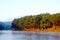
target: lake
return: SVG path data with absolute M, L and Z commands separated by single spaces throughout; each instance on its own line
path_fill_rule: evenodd
M 60 33 L 54 33 L 52 32 L 53 33 L 45 32 L 31 32 L 33 33 L 29 32 L 17 31 L 0 31 L 0 40 L 60 40 Z

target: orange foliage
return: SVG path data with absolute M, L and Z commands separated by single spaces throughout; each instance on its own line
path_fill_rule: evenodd
M 42 29 L 34 28 L 30 28 L 26 30 L 23 31 L 34 32 L 60 32 L 60 26 L 53 26 L 53 27 L 45 29 L 41 28 Z

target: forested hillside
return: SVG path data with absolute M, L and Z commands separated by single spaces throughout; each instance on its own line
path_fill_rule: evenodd
M 14 30 L 14 28 L 12 28 L 11 22 L 0 22 L 0 30 Z
M 16 28 L 17 30 L 30 31 L 43 31 L 50 32 L 55 31 L 56 32 L 60 32 L 60 13 L 51 14 L 47 13 L 42 13 L 44 14 L 35 15 L 25 16 L 20 18 L 14 19 L 12 23 L 12 27 Z

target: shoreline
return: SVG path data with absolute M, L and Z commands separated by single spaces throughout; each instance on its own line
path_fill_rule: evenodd
M 0 34 L 20 34 L 31 35 L 50 35 L 54 36 L 58 35 L 60 38 L 60 32 L 33 32 L 21 31 L 0 31 Z

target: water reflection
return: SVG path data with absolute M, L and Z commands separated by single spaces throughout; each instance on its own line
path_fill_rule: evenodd
M 29 32 L 20 32 L 20 31 L 0 31 L 0 40 L 60 40 L 60 36 L 59 36 L 60 34 L 55 34 L 55 35 L 51 33 L 50 34 L 49 33 L 47 34 L 47 33 L 35 33 L 35 32 L 29 33 Z M 48 35 L 49 34 L 49 35 Z M 52 34 L 52 35 L 51 34 Z

